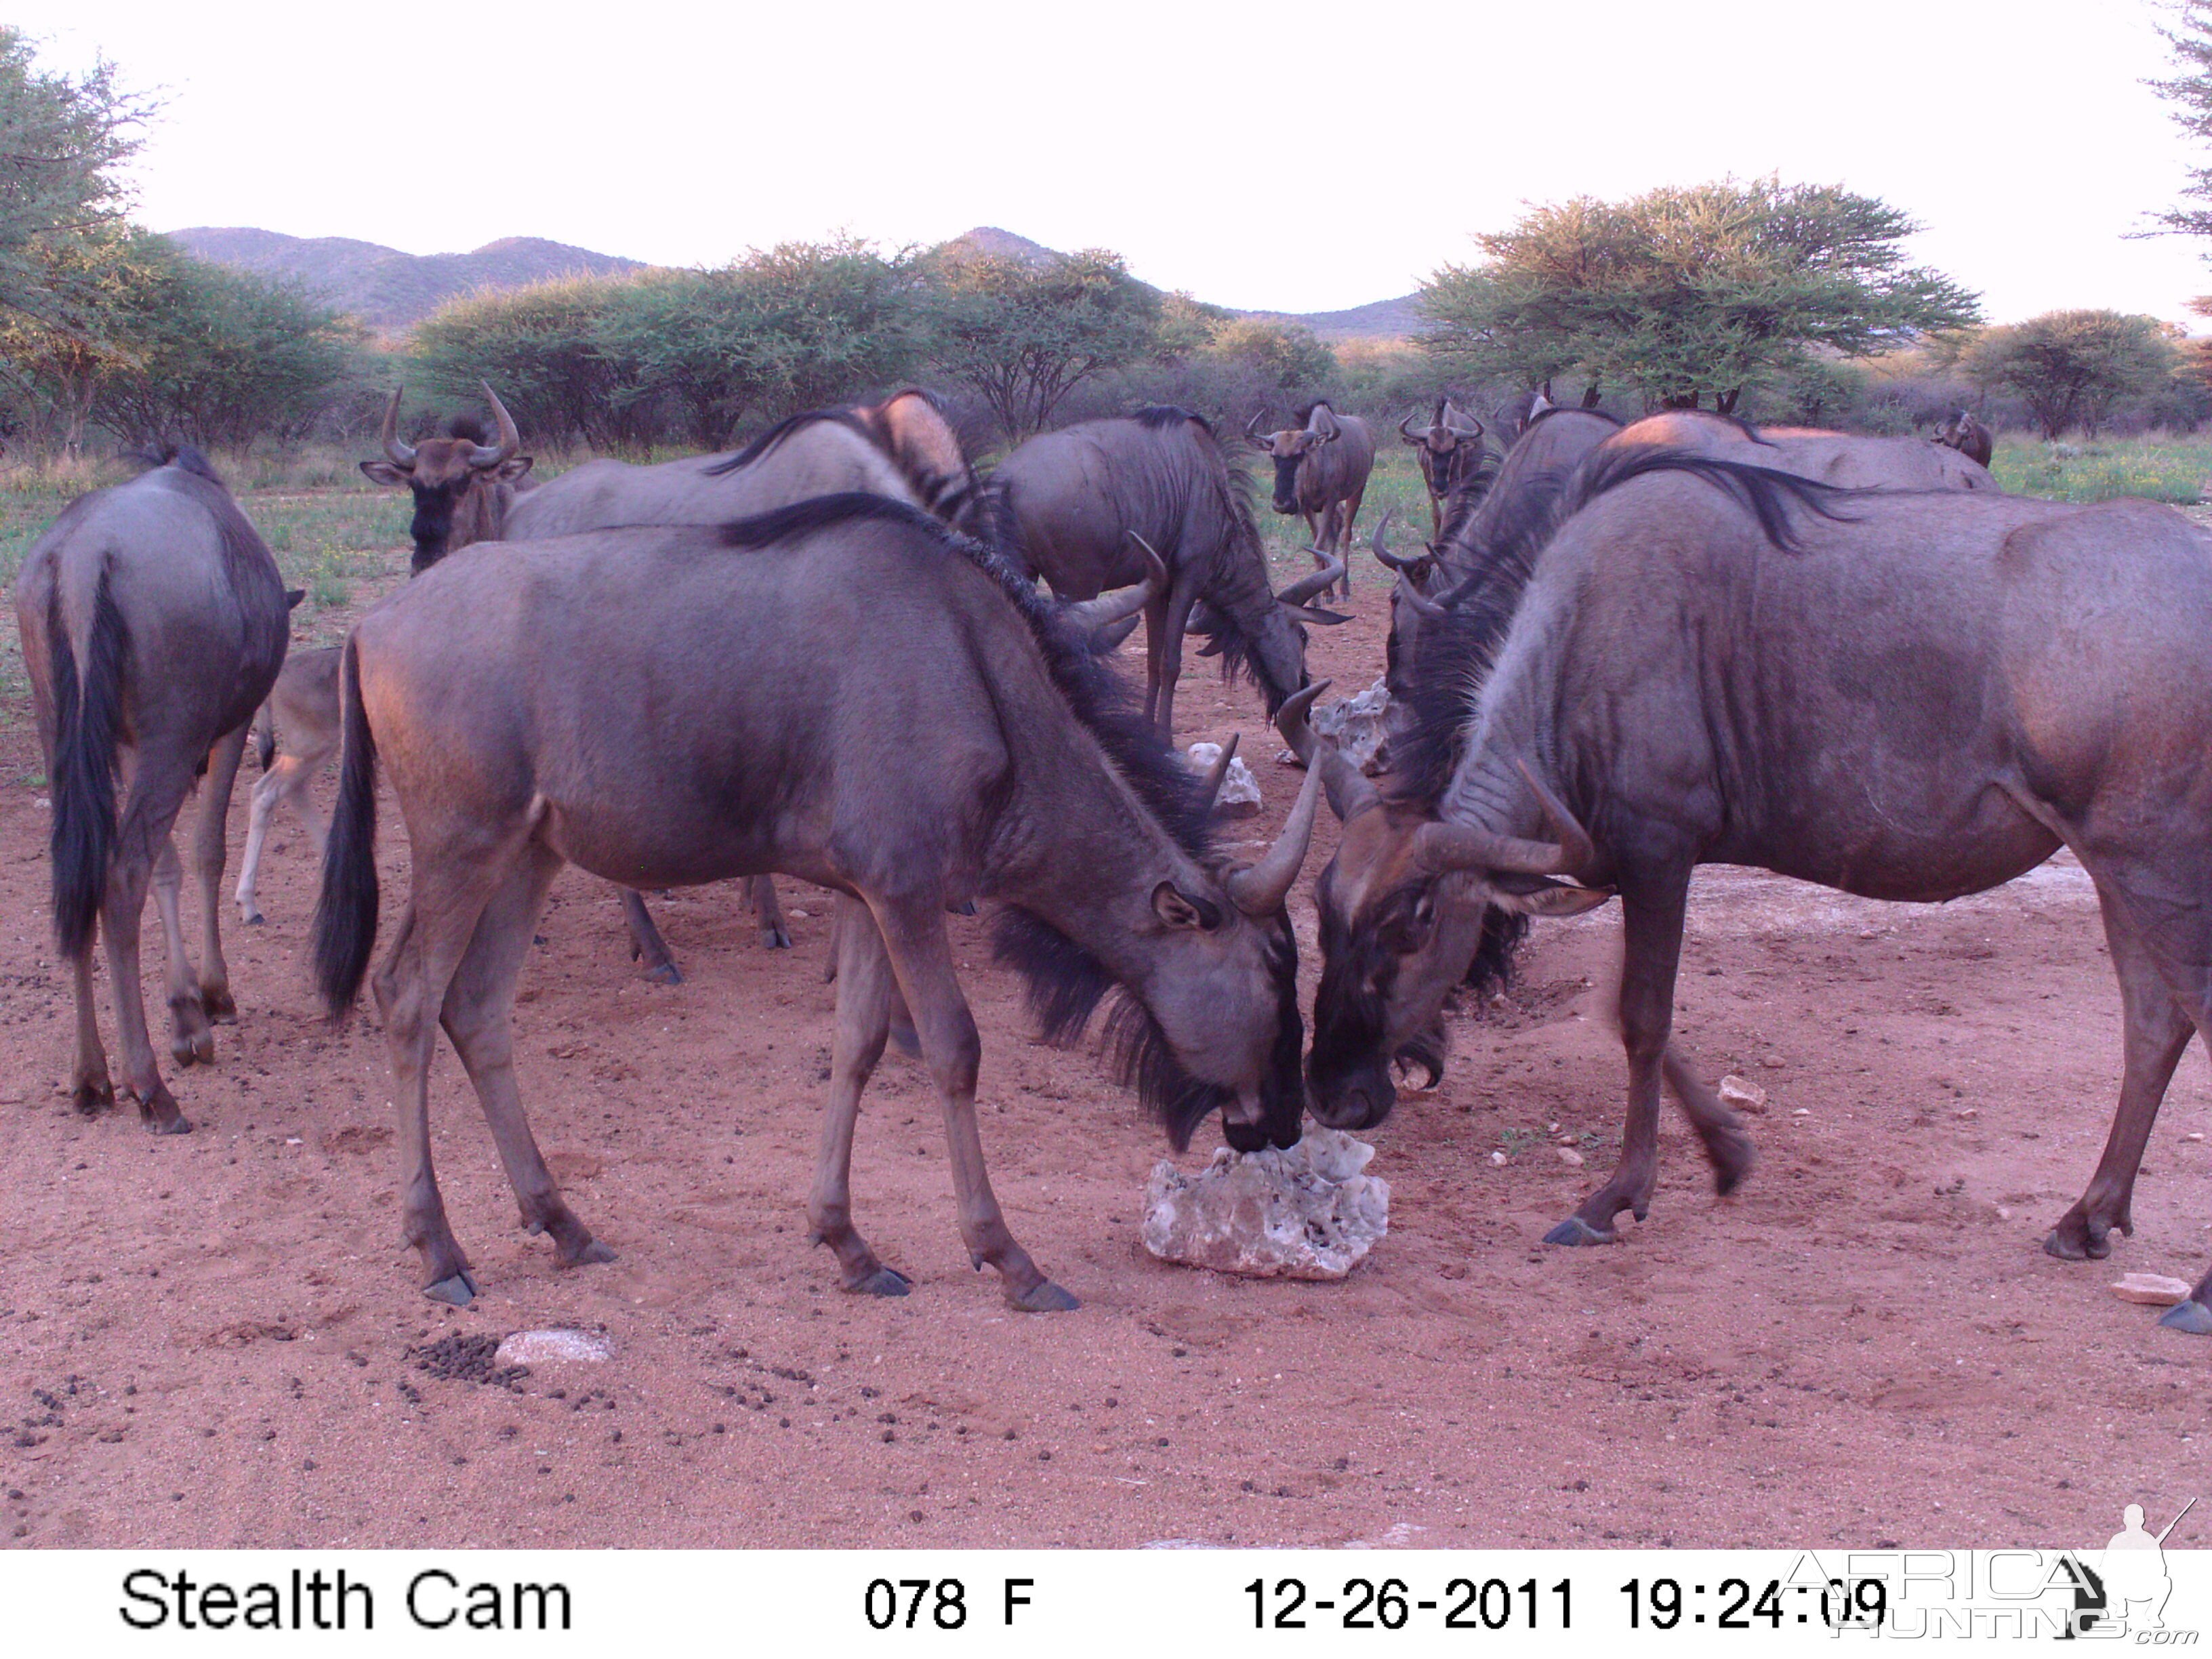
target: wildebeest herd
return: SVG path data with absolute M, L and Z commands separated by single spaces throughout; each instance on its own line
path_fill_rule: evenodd
M 153 1129 L 189 1127 L 159 1073 L 137 994 L 139 915 L 149 878 L 161 909 L 177 1062 L 211 1060 L 210 1020 L 231 1011 L 216 918 L 228 794 L 257 709 L 289 750 L 258 790 L 237 902 L 248 921 L 268 812 L 335 748 L 343 753 L 312 945 L 318 989 L 338 1017 L 370 981 L 394 1069 L 404 1227 L 434 1297 L 465 1304 L 477 1290 L 430 1168 L 427 1079 L 442 1028 L 474 1085 L 523 1215 L 573 1265 L 611 1255 L 562 1199 L 529 1130 L 513 1065 L 517 976 L 554 876 L 571 862 L 617 886 L 647 969 L 676 978 L 640 892 L 749 877 L 768 945 L 787 944 L 769 878 L 781 872 L 835 890 L 836 1036 L 809 1222 L 850 1291 L 899 1295 L 909 1285 L 854 1230 L 848 1176 L 860 1095 L 890 1039 L 919 1050 L 945 1115 L 963 1242 L 1026 1311 L 1075 1306 L 1014 1239 L 991 1189 L 974 1113 L 979 1045 L 943 919 L 983 902 L 1046 1036 L 1075 1041 L 1109 995 L 1107 1051 L 1179 1148 L 1216 1109 L 1235 1149 L 1294 1145 L 1304 1121 L 1370 1130 L 1394 1109 L 1395 1068 L 1443 1072 L 1446 998 L 1504 980 L 1528 921 L 1622 900 L 1627 1109 L 1618 1167 L 1547 1240 L 1598 1243 L 1650 1205 L 1662 1084 L 1681 1103 L 1725 1194 L 1751 1171 L 1751 1140 L 1669 1032 L 1689 877 L 1699 863 L 1750 865 L 1865 896 L 1935 902 L 2005 882 L 2066 847 L 2094 880 L 2125 1012 L 2125 1073 L 2110 1139 L 2087 1188 L 2045 1241 L 2056 1256 L 2106 1256 L 2169 1080 L 2191 1033 L 2212 1028 L 2212 544 L 2176 512 L 2138 501 L 2079 507 L 2003 495 L 1984 468 L 1988 434 L 1963 416 L 1936 443 L 1770 428 L 1686 410 L 1624 424 L 1592 410 L 1543 409 L 1493 453 L 1482 422 L 1442 400 L 1426 429 L 1400 422 L 1435 505 L 1435 539 L 1413 556 L 1371 542 L 1393 580 L 1386 670 L 1393 722 L 1380 776 L 1369 777 L 1312 730 L 1304 627 L 1341 618 L 1314 601 L 1351 586 L 1352 536 L 1375 450 L 1367 422 L 1320 404 L 1251 444 L 1273 460 L 1277 511 L 1305 514 L 1318 569 L 1273 592 L 1243 473 L 1202 417 L 1161 408 L 1033 438 L 981 477 L 927 393 L 793 416 L 736 453 L 641 467 L 602 459 L 534 486 L 514 422 L 486 386 L 495 428 L 401 444 L 395 393 L 370 477 L 412 490 L 415 579 L 368 614 L 340 649 L 285 658 L 288 601 L 272 559 L 206 462 L 191 453 L 72 504 L 27 556 L 15 601 L 52 793 L 53 925 L 76 982 L 76 1104 L 89 1113 L 114 1099 L 91 1002 L 94 938 L 107 938 L 126 1091 Z M 1308 772 L 1281 836 L 1249 866 L 1227 857 L 1212 824 L 1214 791 L 1173 748 L 1173 700 L 1186 630 L 1254 683 Z M 1322 794 L 1342 831 L 1315 889 L 1322 957 L 1308 1047 L 1288 909 Z M 411 885 L 375 967 L 379 775 L 408 825 Z M 184 945 L 172 824 L 198 772 L 207 797 L 192 849 L 206 919 L 198 978 Z M 1141 695 L 1107 660 L 1140 617 L 1147 633 Z M 2212 1273 L 2161 1322 L 2212 1334 Z

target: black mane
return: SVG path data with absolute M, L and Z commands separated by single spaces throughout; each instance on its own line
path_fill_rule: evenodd
M 804 411 L 784 418 L 734 454 L 705 469 L 706 476 L 719 477 L 743 469 L 769 452 L 794 432 L 805 427 L 825 422 L 842 423 L 865 438 L 869 435 L 858 418 L 848 409 L 834 408 Z
M 1196 412 L 1176 406 L 1149 406 L 1134 410 L 1127 417 L 1152 430 L 1164 429 L 1187 422 L 1194 423 L 1211 435 L 1213 430 L 1205 417 Z

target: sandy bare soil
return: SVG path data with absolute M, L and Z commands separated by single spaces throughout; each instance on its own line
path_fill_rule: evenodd
M 336 1032 L 319 1021 L 302 972 L 314 871 L 289 825 L 261 883 L 267 927 L 228 929 L 240 1022 L 220 1030 L 217 1066 L 171 1076 L 195 1134 L 149 1138 L 131 1109 L 87 1121 L 64 1099 L 70 998 L 49 939 L 38 759 L 21 711 L 9 711 L 0 773 L 0 1537 L 36 1546 L 1130 1546 L 1175 1538 L 1229 1545 L 2074 1544 L 2107 1537 L 2124 1502 L 2169 1515 L 2204 1482 L 2209 1343 L 2163 1330 L 2106 1287 L 2127 1267 L 2196 1278 L 2212 1247 L 2206 1062 L 2187 1060 L 2154 1138 L 2129 1240 L 2107 1264 L 2061 1264 L 2037 1246 L 2090 1173 L 2118 1090 L 2119 1012 L 2086 878 L 2062 862 L 1989 896 L 1939 908 L 1883 908 L 1736 871 L 1705 872 L 1693 902 L 1678 1028 L 1708 1073 L 1741 1073 L 1770 1091 L 1758 1171 L 1733 1200 L 1715 1200 L 1689 1139 L 1669 1120 L 1656 1206 L 1616 1248 L 1564 1251 L 1537 1242 L 1603 1174 L 1617 1131 L 1623 1068 L 1607 1015 L 1615 913 L 1541 927 L 1510 1002 L 1455 1018 L 1450 1071 L 1375 1137 L 1395 1194 L 1392 1233 L 1346 1283 L 1236 1282 L 1152 1261 L 1136 1243 L 1142 1182 L 1165 1146 L 1090 1054 L 1040 1048 L 976 921 L 951 922 L 984 1041 L 985 1140 L 1009 1221 L 1046 1269 L 1085 1299 L 1072 1316 L 1012 1315 L 960 1248 L 934 1099 L 917 1064 L 891 1054 L 866 1098 L 854 1181 L 859 1225 L 917 1285 L 903 1301 L 844 1297 L 802 1217 L 830 1036 L 824 896 L 785 884 L 797 950 L 763 952 L 734 885 L 680 893 L 656 909 L 690 980 L 669 989 L 638 979 L 607 890 L 573 873 L 557 888 L 525 981 L 518 1045 L 532 1121 L 577 1209 L 621 1260 L 568 1273 L 524 1234 L 459 1065 L 442 1054 L 434 1105 L 439 1172 L 486 1293 L 465 1312 L 426 1302 L 398 1232 L 386 1062 L 372 1019 Z M 1186 741 L 1242 731 L 1269 800 L 1249 837 L 1270 836 L 1295 787 L 1248 690 L 1220 689 L 1199 663 L 1179 702 Z M 605 1331 L 616 1357 L 489 1382 L 439 1374 L 471 1338 L 552 1324 Z M 1358 621 L 1316 640 L 1317 667 L 1354 691 L 1380 672 L 1383 606 L 1364 570 Z M 387 929 L 406 858 L 386 803 Z M 1310 904 L 1293 900 L 1314 980 Z

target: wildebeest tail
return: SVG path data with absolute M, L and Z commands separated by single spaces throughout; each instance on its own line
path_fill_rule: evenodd
M 48 617 L 57 716 L 51 839 L 54 922 L 58 945 L 65 958 L 80 961 L 93 942 L 117 835 L 115 757 L 123 715 L 124 676 L 129 646 L 126 626 L 111 592 L 111 571 L 104 566 L 97 583 L 82 667 L 61 615 L 58 588 Z
M 360 696 L 356 641 L 349 636 L 341 665 L 342 759 L 339 790 L 325 854 L 321 886 L 313 926 L 313 951 L 317 988 L 331 1018 L 342 1018 L 352 1006 L 368 968 L 375 938 L 380 896 L 374 858 L 376 800 L 376 755 L 374 741 Z

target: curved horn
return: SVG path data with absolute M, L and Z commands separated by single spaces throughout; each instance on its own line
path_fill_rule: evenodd
M 1164 594 L 1170 587 L 1169 570 L 1163 557 L 1143 537 L 1132 531 L 1127 533 L 1146 557 L 1148 573 L 1146 580 L 1153 583 L 1158 592 Z
M 1232 732 L 1226 744 L 1222 746 L 1218 757 L 1208 772 L 1204 787 L 1205 811 L 1209 817 L 1214 809 L 1237 752 L 1241 733 Z
M 411 469 L 416 460 L 416 448 L 398 441 L 396 435 L 396 420 L 404 387 L 396 386 L 386 407 L 380 431 L 380 442 L 388 459 L 399 466 Z
M 1449 397 L 1439 398 L 1431 423 L 1432 426 L 1446 424 L 1445 417 L 1446 412 L 1450 407 Z
M 474 446 L 468 464 L 479 471 L 496 467 L 520 453 L 521 442 L 514 421 L 487 382 L 480 380 L 480 386 L 495 416 L 499 441 L 495 447 Z
M 1448 402 L 1443 406 L 1443 423 L 1463 436 L 1478 439 L 1483 435 L 1486 428 L 1480 418 L 1460 410 Z
M 1231 872 L 1225 884 L 1229 896 L 1245 915 L 1259 920 L 1280 912 L 1302 866 L 1310 844 L 1321 782 L 1319 771 L 1310 768 L 1297 798 L 1276 842 L 1257 864 Z M 1300 717 L 1328 682 L 1319 682 L 1285 701 L 1285 708 L 1296 705 Z
M 1090 600 L 1065 602 L 1060 608 L 1060 615 L 1076 628 L 1086 633 L 1106 628 L 1143 610 L 1152 600 L 1156 592 L 1152 578 L 1149 576 L 1134 585 L 1102 593 Z
M 1309 599 L 1326 592 L 1346 576 L 1346 566 L 1340 557 L 1323 553 L 1318 549 L 1311 549 L 1313 552 L 1328 560 L 1327 567 L 1296 581 L 1276 595 L 1280 603 L 1290 605 L 1302 605 Z
M 1413 568 L 1419 561 L 1403 559 L 1391 553 L 1385 544 L 1384 537 L 1389 522 L 1395 513 L 1395 507 L 1385 511 L 1375 531 L 1372 541 L 1372 550 L 1378 560 L 1393 571 L 1404 572 Z
M 1430 619 L 1442 618 L 1448 614 L 1448 606 L 1421 593 L 1405 571 L 1401 569 L 1395 592 L 1420 615 Z
M 1425 434 L 1417 435 L 1408 429 L 1411 417 L 1409 416 L 1401 420 L 1400 429 L 1402 436 L 1407 443 L 1417 446 L 1425 444 Z
M 1244 434 L 1255 446 L 1265 451 L 1272 452 L 1269 441 L 1260 435 L 1256 429 L 1265 411 L 1262 410 L 1255 413 L 1246 428 Z
M 1586 831 L 1523 761 L 1516 758 L 1515 768 L 1536 796 L 1549 826 L 1561 839 L 1553 844 L 1506 836 L 1473 825 L 1433 823 L 1423 826 L 1415 836 L 1415 854 L 1425 867 L 1440 872 L 1453 870 L 1499 871 L 1536 875 L 1577 875 L 1595 862 L 1594 848 Z
M 1276 716 L 1276 726 L 1285 741 L 1310 771 L 1319 770 L 1332 811 L 1341 823 L 1379 803 L 1381 797 L 1375 785 L 1331 742 L 1322 738 L 1311 727 L 1308 715 L 1313 698 L 1303 694 L 1286 701 Z

